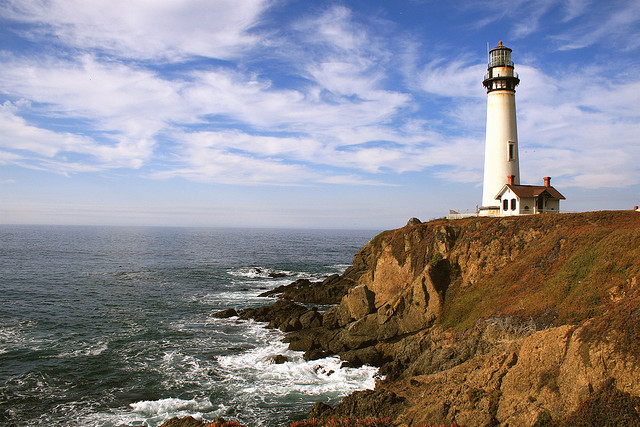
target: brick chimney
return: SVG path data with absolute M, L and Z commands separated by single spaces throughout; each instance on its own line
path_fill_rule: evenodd
M 546 187 L 550 187 L 551 186 L 550 183 L 551 177 L 543 177 L 544 182 L 544 186 Z
M 515 175 L 508 175 L 508 184 L 510 185 L 514 185 L 514 183 Z

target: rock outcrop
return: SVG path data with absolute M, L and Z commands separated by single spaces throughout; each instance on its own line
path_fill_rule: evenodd
M 271 297 L 276 296 L 280 298 L 302 303 L 329 304 L 334 304 L 339 303 L 341 299 L 355 283 L 353 279 L 335 274 L 320 282 L 312 282 L 307 279 L 300 279 L 288 285 L 283 285 L 260 294 L 261 297 Z
M 271 308 L 241 314 L 268 322 L 284 331 L 292 349 L 304 351 L 306 359 L 338 354 L 353 365 L 368 364 L 379 366 L 386 379 L 378 382 L 376 390 L 354 393 L 334 408 L 323 405 L 315 406 L 312 416 L 320 421 L 338 417 L 392 417 L 398 425 L 453 423 L 470 426 L 509 425 L 589 425 L 593 422 L 614 425 L 639 425 L 640 413 L 640 216 L 637 212 L 596 212 L 504 218 L 477 218 L 452 221 L 438 220 L 425 223 L 411 220 L 405 227 L 380 234 L 359 251 L 346 273 L 315 284 L 300 281 L 274 292 L 283 298 L 306 303 L 337 303 L 323 313 L 281 299 Z

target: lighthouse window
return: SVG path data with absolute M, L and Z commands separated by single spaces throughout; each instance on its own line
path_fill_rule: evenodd
M 508 147 L 508 159 L 509 161 L 513 161 L 515 157 L 515 145 L 513 142 L 509 142 Z

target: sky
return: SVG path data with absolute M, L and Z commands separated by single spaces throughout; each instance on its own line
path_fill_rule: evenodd
M 487 67 L 487 50 L 501 41 L 513 50 L 512 58 L 521 81 L 516 94 L 521 183 L 542 185 L 542 176 L 552 176 L 552 185 L 566 197 L 560 210 L 572 212 L 632 208 L 640 203 L 640 0 L 496 0 L 488 1 L 372 0 L 0 0 L 0 224 L 54 224 L 386 229 L 401 227 L 411 216 L 427 220 L 481 204 L 487 93 L 481 84 Z

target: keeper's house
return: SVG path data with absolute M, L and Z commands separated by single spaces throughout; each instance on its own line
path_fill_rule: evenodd
M 544 177 L 544 186 L 524 185 L 514 185 L 514 175 L 509 175 L 507 185 L 506 183 L 494 199 L 500 200 L 500 216 L 518 215 L 522 215 L 542 213 L 558 213 L 560 209 L 560 200 L 566 199 L 563 195 L 550 185 L 551 177 Z

